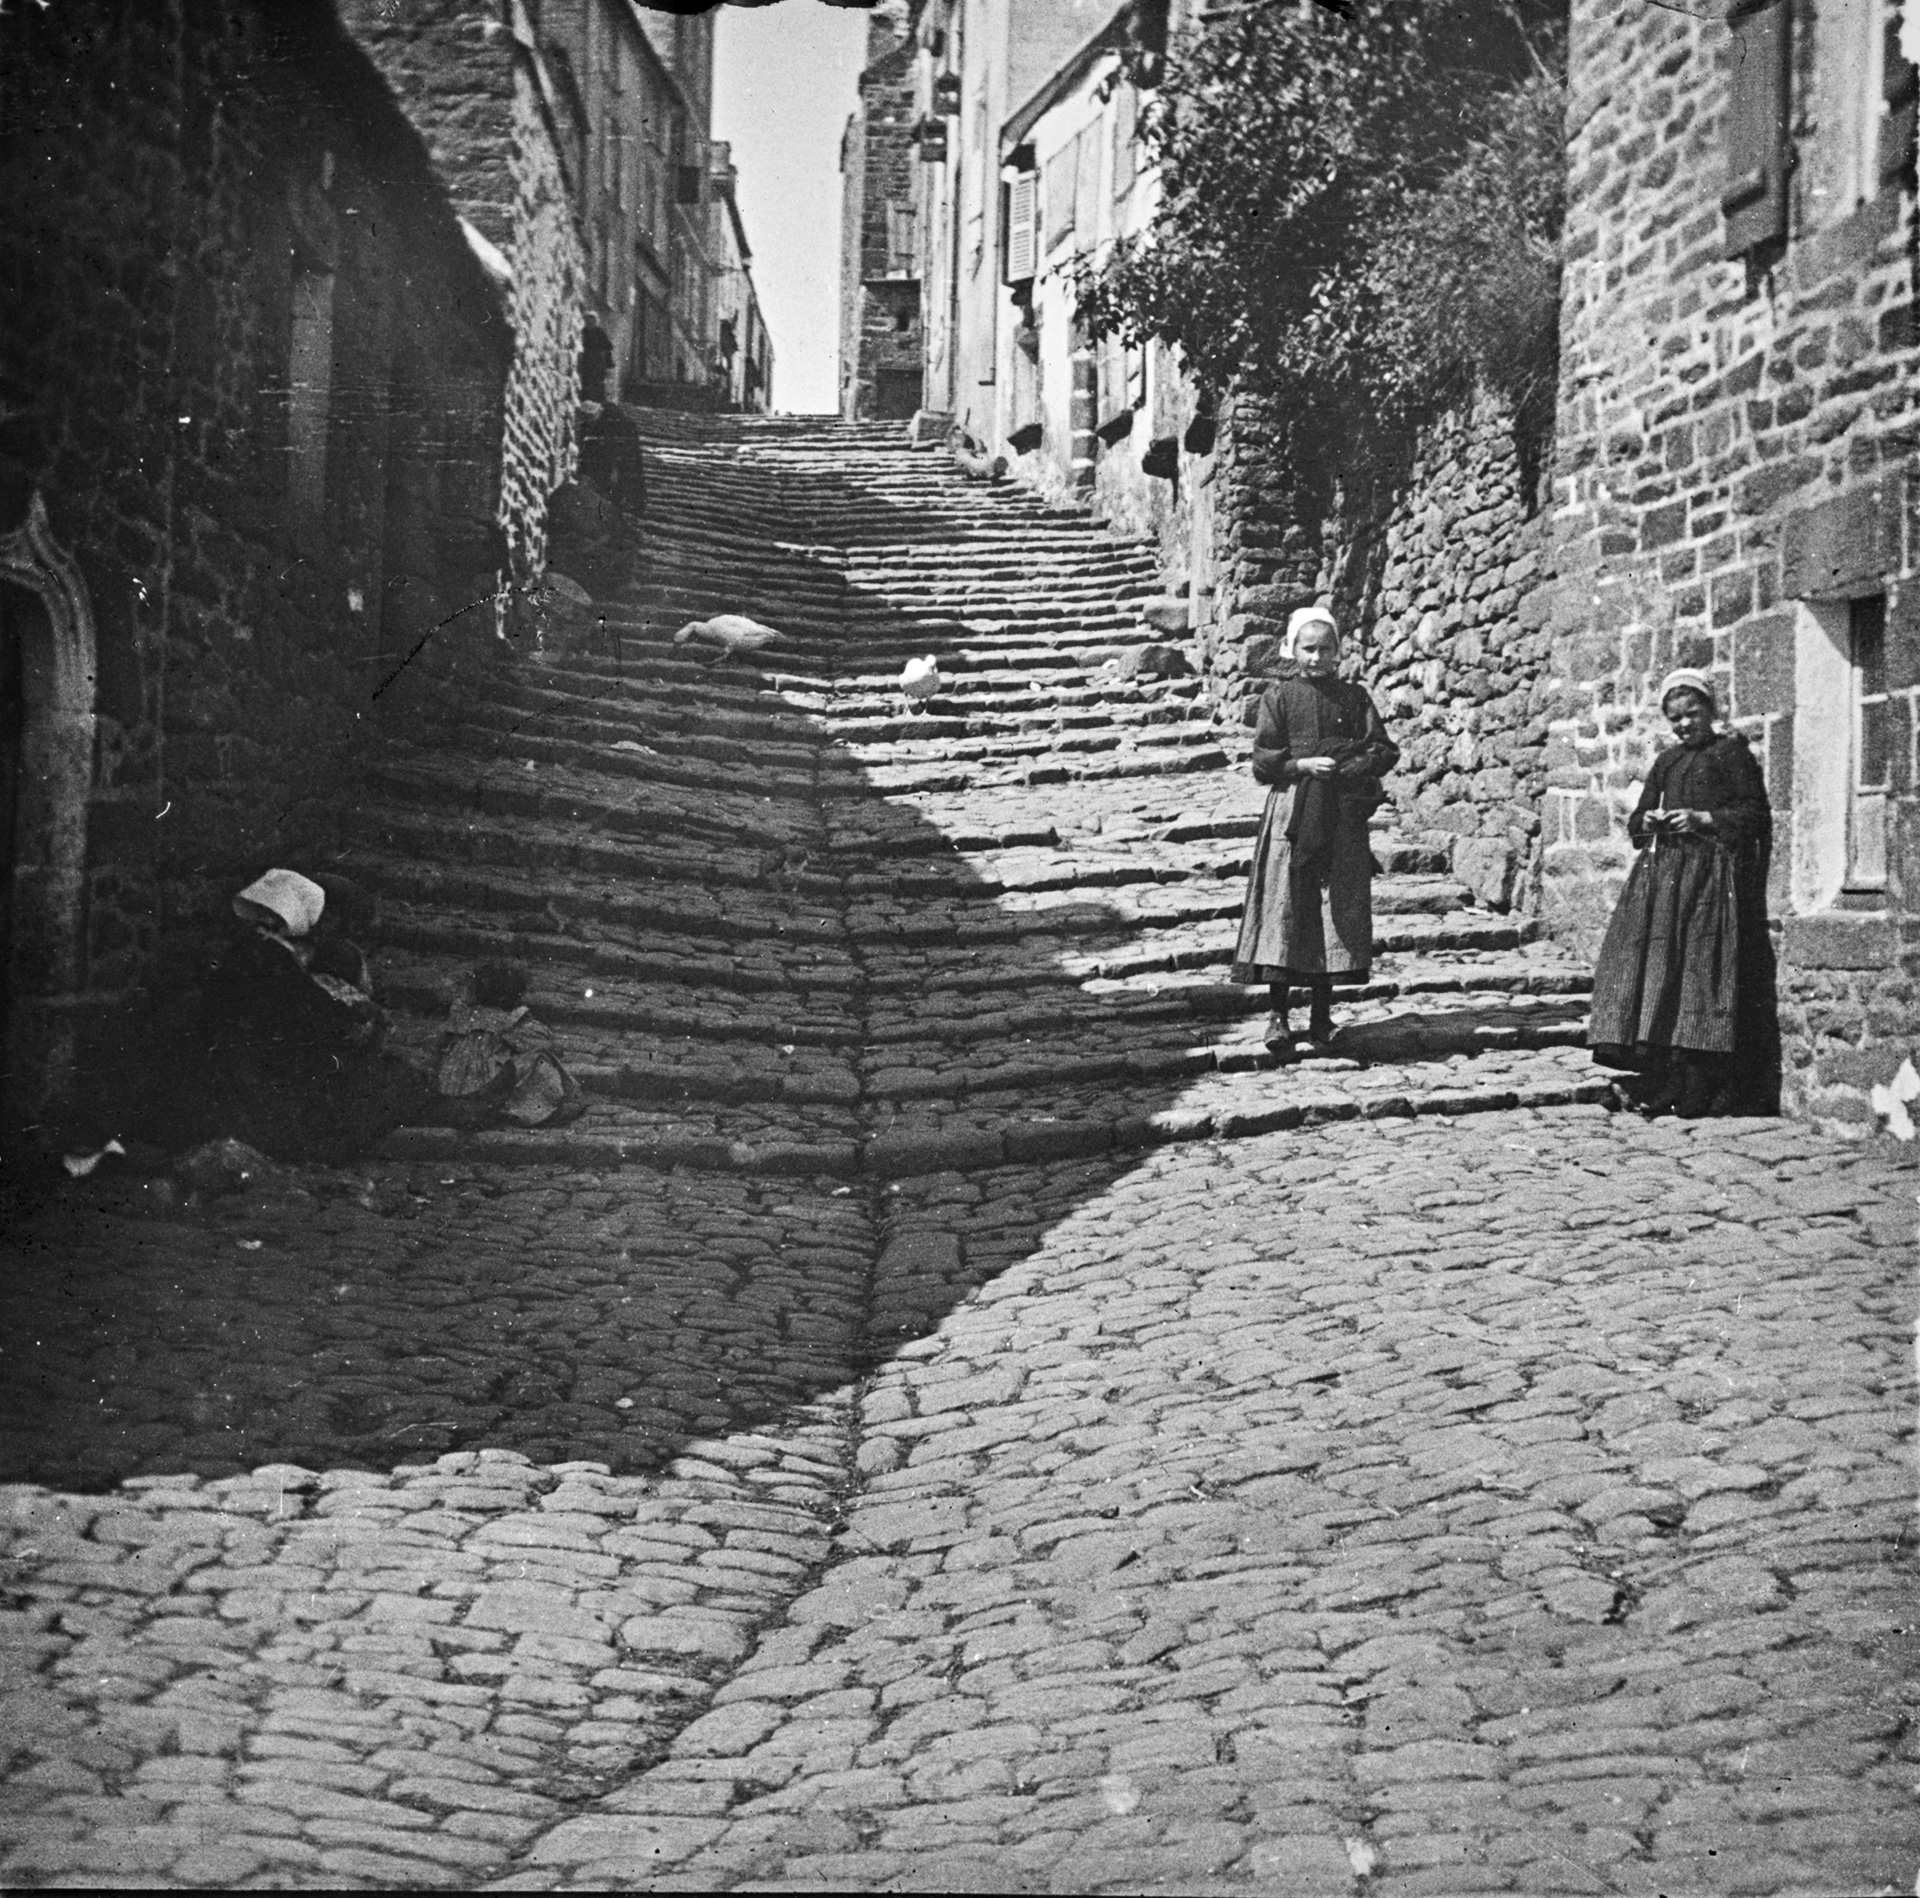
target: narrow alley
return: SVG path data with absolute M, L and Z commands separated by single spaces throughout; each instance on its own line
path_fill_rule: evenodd
M 0 1870 L 7 1883 L 1348 1892 L 1907 1891 L 1920 1842 L 1911 1796 L 1911 1166 L 1777 1121 L 1646 1122 L 1607 1114 L 1582 1044 L 1585 972 L 1516 918 L 1476 908 L 1427 851 L 1380 832 L 1379 963 L 1332 1058 L 1276 1069 L 1257 1035 L 1264 996 L 1223 979 L 1258 806 L 1241 731 L 1214 723 L 1192 677 L 1160 675 L 1149 562 L 1089 526 L 855 425 L 653 416 L 648 417 L 649 535 L 636 576 L 569 655 L 504 661 L 457 744 L 395 748 L 361 814 L 353 869 L 380 897 L 376 971 L 404 1042 L 429 1047 L 465 968 L 513 957 L 592 1105 L 557 1131 L 403 1130 L 357 1169 L 284 1168 L 201 1205 L 102 1180 L 12 1236 L 4 1431 L 6 1777 Z M 709 665 L 672 631 L 720 611 L 751 613 L 787 636 L 751 661 Z M 901 702 L 902 662 L 932 653 L 943 683 L 925 710 Z

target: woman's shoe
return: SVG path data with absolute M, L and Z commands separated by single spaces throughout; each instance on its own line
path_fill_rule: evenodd
M 1274 1016 L 1269 1022 L 1263 1038 L 1268 1052 L 1280 1060 L 1290 1060 L 1294 1057 L 1296 1046 L 1295 1037 L 1284 1017 Z
M 1645 1098 L 1640 1105 L 1639 1111 L 1649 1119 L 1660 1117 L 1675 1111 L 1683 1089 L 1683 1080 L 1679 1077 L 1671 1077 L 1663 1082 L 1657 1090 Z
M 1686 1074 L 1673 1110 L 1681 1118 L 1694 1121 L 1712 1114 L 1719 1089 L 1718 1076 L 1695 1068 Z

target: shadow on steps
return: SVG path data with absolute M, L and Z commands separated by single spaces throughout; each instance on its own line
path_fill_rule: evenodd
M 351 867 L 380 896 L 375 958 L 405 961 L 406 990 L 426 1025 L 472 963 L 507 952 L 521 958 L 595 1104 L 564 1134 L 410 1135 L 411 1149 L 350 1168 L 285 1167 L 230 1198 L 156 1206 L 139 1183 L 76 1188 L 12 1235 L 0 1320 L 15 1347 L 0 1410 L 0 1475 L 82 1488 L 278 1465 L 383 1469 L 477 1447 L 637 1473 L 769 1426 L 920 1337 L 1161 1143 L 1416 1109 L 1394 1061 L 1424 1061 L 1508 1025 L 1495 1017 L 1373 1024 L 1380 1076 L 1228 1071 L 1219 1009 L 1090 987 L 1148 932 L 1156 912 L 1108 893 L 1033 894 L 991 871 L 1042 839 L 1070 865 L 1178 849 L 1173 832 L 1210 833 L 1215 806 L 1245 798 L 1219 769 L 1179 771 L 1122 743 L 1093 774 L 1035 787 L 1018 758 L 899 788 L 850 753 L 840 682 L 922 642 L 925 622 L 888 594 L 883 547 L 941 545 L 956 514 L 988 548 L 1059 547 L 1097 563 L 1100 537 L 1000 492 L 943 493 L 943 517 L 886 484 L 882 457 L 815 457 L 790 433 L 762 453 L 730 452 L 718 506 L 734 537 L 731 563 L 674 560 L 674 471 L 647 467 L 673 613 L 648 600 L 646 564 L 628 602 L 650 631 L 625 643 L 617 680 L 592 661 L 524 669 L 504 694 L 509 717 L 464 727 L 459 747 L 412 754 L 369 797 Z M 667 621 L 758 599 L 799 564 L 811 577 L 792 613 L 793 670 L 720 670 L 691 702 Z M 968 640 L 1083 675 L 1111 648 L 1105 625 L 1062 623 L 1037 642 L 998 580 L 974 603 L 1009 630 Z M 646 750 L 613 756 L 610 720 L 633 720 Z M 1525 1089 L 1511 1076 L 1487 1103 L 1509 1106 Z M 847 547 L 875 578 L 848 581 Z

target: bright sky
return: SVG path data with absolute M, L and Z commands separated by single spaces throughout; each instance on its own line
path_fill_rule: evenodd
M 738 200 L 750 248 L 755 283 L 775 349 L 774 406 L 788 412 L 834 412 L 837 408 L 838 282 L 841 199 L 838 149 L 863 61 L 869 15 L 865 10 L 828 5 L 822 0 L 780 0 L 769 6 L 722 5 L 716 25 L 714 137 L 731 142 L 738 173 Z

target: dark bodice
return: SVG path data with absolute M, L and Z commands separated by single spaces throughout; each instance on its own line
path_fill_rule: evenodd
M 1397 763 L 1399 755 L 1367 690 L 1359 684 L 1338 679 L 1310 679 L 1296 675 L 1278 680 L 1262 695 L 1256 724 L 1251 769 L 1257 783 L 1284 788 L 1299 781 L 1298 758 L 1333 754 L 1337 759 L 1335 778 L 1343 781 L 1378 780 Z
M 1763 773 L 1745 737 L 1737 733 L 1724 733 L 1695 751 L 1676 744 L 1661 752 L 1650 769 L 1642 795 L 1629 821 L 1629 833 L 1636 845 L 1645 845 L 1654 834 L 1646 825 L 1646 814 L 1655 809 L 1701 809 L 1713 813 L 1713 837 L 1735 851 L 1754 845 L 1763 855 L 1771 844 L 1771 815 Z

